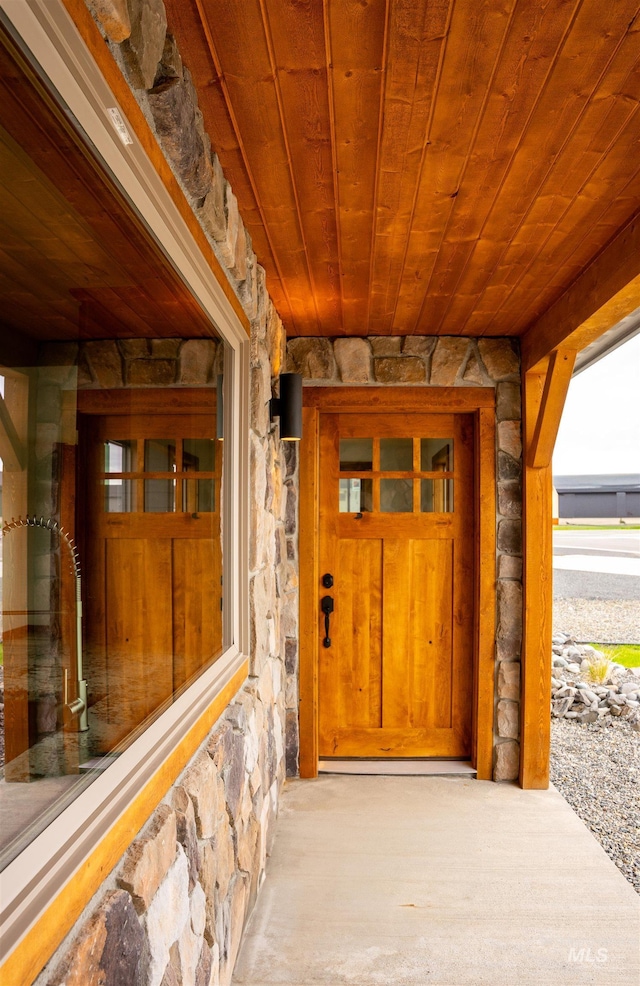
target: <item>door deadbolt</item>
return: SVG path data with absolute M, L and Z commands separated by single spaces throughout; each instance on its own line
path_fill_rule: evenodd
M 325 573 L 322 577 L 322 586 L 328 589 L 332 588 L 334 584 L 334 579 L 331 573 Z

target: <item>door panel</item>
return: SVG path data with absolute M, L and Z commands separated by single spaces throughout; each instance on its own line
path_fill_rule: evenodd
M 384 619 L 384 644 L 385 666 L 383 709 L 383 726 L 388 727 L 451 727 L 452 587 L 452 540 L 401 540 L 391 539 L 385 542 L 385 582 L 395 588 L 385 594 Z
M 325 694 L 328 716 L 342 728 L 363 727 L 379 727 L 381 715 L 381 605 L 382 543 L 378 540 L 352 540 L 342 540 L 338 546 L 336 585 L 333 591 L 336 601 L 336 608 L 331 618 L 332 648 L 322 648 L 321 660 L 326 661 L 325 676 L 330 676 L 335 685 Z M 337 653 L 345 655 L 337 675 L 333 675 L 331 665 Z
M 319 649 L 319 750 L 322 757 L 466 757 L 470 755 L 473 627 L 473 472 L 472 421 L 469 415 L 323 414 L 320 431 L 320 572 L 334 575 L 333 595 L 336 606 L 331 617 L 331 647 Z

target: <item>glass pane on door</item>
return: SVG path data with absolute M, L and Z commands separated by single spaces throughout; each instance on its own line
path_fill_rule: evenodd
M 422 472 L 441 471 L 449 472 L 453 470 L 453 439 L 428 439 L 422 438 L 420 444 L 421 462 L 420 467 Z
M 369 438 L 358 438 L 354 439 L 340 439 L 340 471 L 346 472 L 361 471 L 371 471 L 373 467 L 373 439 Z
M 453 512 L 453 480 L 449 479 L 436 480 L 430 479 L 421 479 L 421 504 L 420 508 L 422 513 L 448 513 Z
M 380 441 L 380 470 L 389 472 L 392 471 L 411 471 L 413 468 L 413 438 L 382 438 Z
M 381 512 L 392 513 L 405 513 L 413 511 L 413 481 L 402 479 L 380 479 L 380 508 Z
M 373 484 L 371 479 L 339 479 L 339 512 L 358 513 L 371 512 L 373 508 Z

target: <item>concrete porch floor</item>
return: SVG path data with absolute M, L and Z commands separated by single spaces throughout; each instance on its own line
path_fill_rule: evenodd
M 283 795 L 277 833 L 264 884 L 243 941 L 232 982 L 238 986 L 479 986 L 587 986 L 637 986 L 640 982 L 640 899 L 574 812 L 554 789 L 542 792 L 462 778 L 324 775 L 315 781 L 290 781 Z

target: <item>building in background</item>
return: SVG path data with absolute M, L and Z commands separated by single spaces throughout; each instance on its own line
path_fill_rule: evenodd
M 558 496 L 559 512 L 558 516 L 561 523 L 593 521 L 599 524 L 606 520 L 611 523 L 636 523 L 640 521 L 640 474 L 615 474 L 613 475 L 590 475 L 554 476 L 554 486 Z

